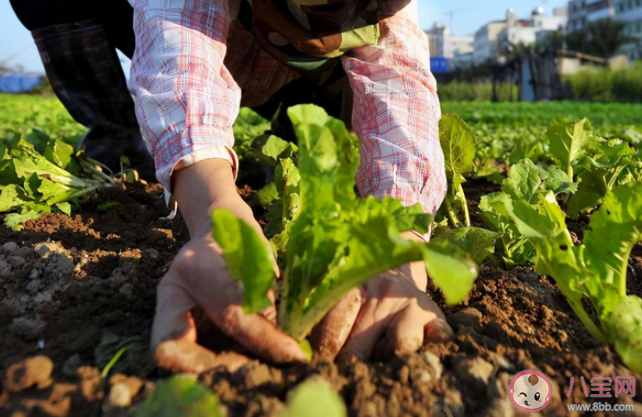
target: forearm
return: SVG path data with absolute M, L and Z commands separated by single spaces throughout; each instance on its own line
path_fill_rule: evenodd
M 255 223 L 251 209 L 241 198 L 236 190 L 233 174 L 229 162 L 219 159 L 209 159 L 198 162 L 183 169 L 174 172 L 172 179 L 174 186 L 174 196 L 178 203 L 179 209 L 183 218 L 186 223 L 192 238 L 201 237 L 211 232 L 211 216 L 214 209 L 224 208 L 232 211 L 239 217 L 251 224 Z
M 382 35 L 378 45 L 358 48 L 341 58 L 354 93 L 353 126 L 362 143 L 361 150 L 362 161 L 357 176 L 357 185 L 362 196 L 374 195 L 379 198 L 390 196 L 400 199 L 405 205 L 420 203 L 426 212 L 434 213 L 440 205 L 446 192 L 446 183 L 443 156 L 439 143 L 438 126 L 440 115 L 439 101 L 436 92 L 436 82 L 430 71 L 428 41 L 416 22 L 416 1 L 413 1 L 406 9 L 380 22 Z

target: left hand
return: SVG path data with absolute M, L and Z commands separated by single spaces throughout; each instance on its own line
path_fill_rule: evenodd
M 370 359 L 383 360 L 399 355 L 415 352 L 426 343 L 445 341 L 452 337 L 453 331 L 447 323 L 444 314 L 425 292 L 427 276 L 423 262 L 418 262 L 396 269 L 390 270 L 370 280 L 363 286 L 350 292 L 330 310 L 324 319 L 316 326 L 311 335 L 311 343 L 316 357 L 330 361 L 336 359 L 341 363 L 350 363 L 358 360 L 365 361 Z M 412 234 L 403 234 L 407 239 L 420 239 Z

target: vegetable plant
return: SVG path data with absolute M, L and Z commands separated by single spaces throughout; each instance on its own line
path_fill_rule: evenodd
M 280 161 L 280 176 L 286 178 L 271 191 L 272 202 L 281 196 L 282 229 L 287 241 L 280 250 L 284 265 L 283 276 L 276 289 L 281 298 L 278 307 L 278 325 L 297 340 L 303 341 L 313 327 L 343 295 L 380 273 L 416 261 L 424 260 L 429 275 L 451 305 L 461 302 L 471 289 L 477 274 L 476 265 L 464 253 L 448 243 L 422 243 L 402 238 L 401 233 L 413 230 L 422 234 L 429 232 L 432 216 L 424 213 L 420 206 L 403 207 L 400 201 L 390 198 L 379 200 L 372 197 L 361 199 L 355 193 L 355 176 L 359 161 L 355 139 L 340 121 L 328 116 L 322 109 L 311 105 L 291 107 L 288 114 L 293 124 L 299 147 L 297 163 L 299 181 L 286 179 L 294 173 L 287 159 Z M 213 213 L 214 238 L 222 249 L 231 276 L 243 284 L 245 309 L 249 312 L 259 311 L 271 303 L 266 294 L 274 284 L 273 262 L 269 247 L 255 230 L 226 210 L 218 210 Z M 296 209 L 292 210 L 293 193 L 297 195 Z
M 463 211 L 464 221 L 465 226 L 470 226 L 470 217 L 465 195 L 462 185 L 465 181 L 464 175 L 472 170 L 475 153 L 475 144 L 474 133 L 466 123 L 455 115 L 447 114 L 440 121 L 440 143 L 444 154 L 445 168 L 448 185 L 448 190 L 442 209 L 452 226 L 457 227 L 460 223 L 458 215 L 459 210 Z
M 55 211 L 70 214 L 73 206 L 77 205 L 80 198 L 104 187 L 116 186 L 116 182 L 111 177 L 104 173 L 99 163 L 85 157 L 82 151 L 77 152 L 72 146 L 58 139 L 52 139 L 43 133 L 26 137 L 17 135 L 0 143 L 0 212 L 12 212 L 5 216 L 5 225 L 19 231 L 25 221 L 39 218 L 44 213 Z
M 642 240 L 642 183 L 629 183 L 618 187 L 607 193 L 604 203 L 592 216 L 582 244 L 575 246 L 565 223 L 565 215 L 558 204 L 552 191 L 538 196 L 538 202 L 534 205 L 523 199 L 514 201 L 506 194 L 499 194 L 489 198 L 488 204 L 511 221 L 536 250 L 535 268 L 539 275 L 551 275 L 579 318 L 589 331 L 598 341 L 613 344 L 625 364 L 638 372 L 642 371 L 642 301 L 639 297 L 627 294 L 626 284 L 628 261 L 633 246 Z M 582 302 L 586 297 L 597 314 L 596 321 Z

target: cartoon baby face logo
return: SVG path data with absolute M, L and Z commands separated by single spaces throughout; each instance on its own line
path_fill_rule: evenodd
M 533 370 L 524 370 L 516 375 L 511 381 L 509 388 L 509 397 L 514 406 L 520 410 L 526 412 L 531 413 L 540 411 L 546 407 L 550 401 L 552 389 L 550 380 L 541 372 Z

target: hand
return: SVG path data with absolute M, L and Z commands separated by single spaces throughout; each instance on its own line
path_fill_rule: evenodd
M 419 262 L 388 271 L 372 279 L 360 288 L 352 291 L 339 302 L 314 329 L 311 336 L 311 343 L 316 356 L 326 360 L 336 360 L 341 363 L 350 363 L 357 360 L 366 361 L 370 359 L 385 360 L 397 355 L 415 352 L 426 343 L 443 341 L 452 337 L 453 333 L 440 309 L 425 292 L 427 277 L 423 262 Z M 404 234 L 406 238 L 419 239 L 411 234 Z
M 190 231 L 191 239 L 181 250 L 172 263 L 170 268 L 159 284 L 157 292 L 157 304 L 152 333 L 152 346 L 158 366 L 173 372 L 191 372 L 200 373 L 221 365 L 234 370 L 250 360 L 237 353 L 217 354 L 197 344 L 198 332 L 204 329 L 199 323 L 213 324 L 224 333 L 237 341 L 252 353 L 264 360 L 276 362 L 307 361 L 306 356 L 295 341 L 275 327 L 276 312 L 273 306 L 258 314 L 245 314 L 242 307 L 242 288 L 240 283 L 229 276 L 220 247 L 212 239 L 211 211 L 219 207 L 228 208 L 262 233 L 249 208 L 236 193 L 229 164 L 221 166 L 219 161 L 206 164 L 199 163 L 180 172 L 176 183 L 183 182 L 176 190 L 179 207 Z M 217 185 L 208 195 L 208 186 L 203 182 Z

